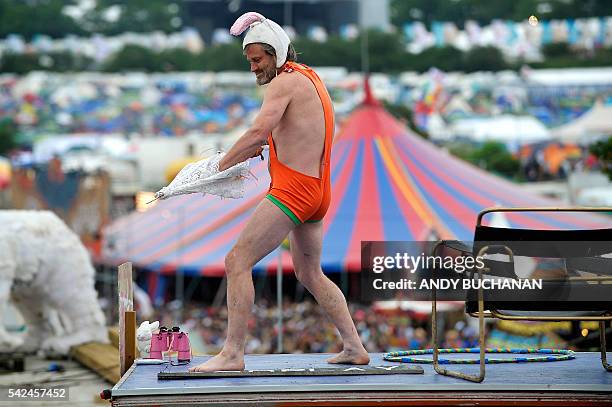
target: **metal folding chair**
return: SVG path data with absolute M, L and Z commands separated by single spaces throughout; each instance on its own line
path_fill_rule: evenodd
M 514 257 L 519 256 L 527 256 L 562 259 L 567 271 L 578 270 L 581 274 L 569 273 L 561 283 L 553 279 L 543 282 L 560 287 L 588 290 L 599 284 L 605 284 L 612 281 L 612 258 L 600 256 L 612 253 L 612 228 L 598 229 L 562 230 L 540 230 L 499 228 L 483 225 L 483 217 L 487 214 L 495 212 L 612 212 L 612 208 L 489 208 L 479 213 L 475 230 L 473 247 L 454 241 L 438 241 L 431 250 L 434 256 L 444 247 L 459 251 L 464 256 L 482 256 L 493 253 L 506 254 L 508 262 L 486 262 L 485 267 L 473 269 L 471 278 L 482 280 L 483 276 L 490 275 L 500 277 L 517 277 L 514 271 Z M 436 289 L 432 288 L 432 312 L 433 366 L 436 373 L 481 383 L 485 377 L 485 343 L 484 318 L 496 318 L 506 320 L 539 321 L 599 321 L 601 359 L 603 367 L 610 372 L 612 368 L 606 358 L 606 339 L 605 335 L 606 321 L 612 320 L 612 295 L 608 300 L 592 301 L 498 301 L 485 299 L 481 286 L 477 291 L 477 298 L 466 298 L 466 312 L 479 320 L 480 370 L 478 376 L 451 370 L 441 367 L 439 361 L 438 331 L 436 312 Z M 542 244 L 532 244 L 528 242 L 542 242 Z M 511 276 L 503 275 L 510 272 L 515 275 Z

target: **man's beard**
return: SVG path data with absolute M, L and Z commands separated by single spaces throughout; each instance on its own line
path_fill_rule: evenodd
M 256 77 L 256 83 L 261 86 L 262 85 L 268 84 L 276 75 L 276 68 L 272 65 L 268 70 L 268 68 L 261 71 L 260 75 Z

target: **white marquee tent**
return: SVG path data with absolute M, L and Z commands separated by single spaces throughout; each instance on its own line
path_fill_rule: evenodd
M 478 142 L 494 140 L 506 143 L 519 145 L 529 143 L 546 140 L 550 139 L 550 134 L 548 129 L 539 121 L 535 118 L 530 116 L 522 116 L 503 115 L 494 117 L 461 119 L 454 122 L 450 130 L 453 137 L 458 138 L 466 138 Z
M 561 141 L 570 142 L 587 142 L 599 137 L 612 135 L 612 105 L 605 105 L 598 101 L 591 109 L 573 121 L 564 125 L 551 130 L 553 136 Z

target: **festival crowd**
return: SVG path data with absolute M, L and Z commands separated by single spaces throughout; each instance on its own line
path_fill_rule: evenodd
M 392 313 L 376 311 L 370 306 L 349 302 L 349 309 L 365 347 L 370 352 L 385 352 L 394 350 L 421 349 L 431 348 L 431 339 L 427 329 L 427 319 L 412 319 L 408 313 Z M 283 305 L 283 353 L 330 353 L 342 351 L 342 344 L 339 334 L 320 306 L 310 299 L 298 303 L 285 301 Z M 227 310 L 225 306 L 217 307 L 191 303 L 184 306 L 182 311 L 184 318 L 181 328 L 188 330 L 193 338 L 195 333 L 198 338 L 194 340 L 203 344 L 205 353 L 212 354 L 218 352 L 222 347 L 225 339 L 227 322 Z M 277 353 L 277 326 L 278 318 L 277 307 L 264 299 L 257 299 L 250 320 L 246 349 L 246 353 Z M 446 331 L 442 347 L 468 347 L 477 346 L 477 331 L 461 320 L 455 323 L 453 328 Z M 173 326 L 176 313 L 171 304 L 166 307 L 157 309 L 153 320 L 159 320 L 162 326 Z

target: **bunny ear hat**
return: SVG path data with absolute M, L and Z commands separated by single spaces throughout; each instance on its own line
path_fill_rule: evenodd
M 238 18 L 231 27 L 230 32 L 232 35 L 237 36 L 248 30 L 243 40 L 243 50 L 248 45 L 254 43 L 264 43 L 270 45 L 275 49 L 277 58 L 276 63 L 277 68 L 282 67 L 286 61 L 290 40 L 287 34 L 280 25 L 258 13 L 254 12 L 247 12 Z

